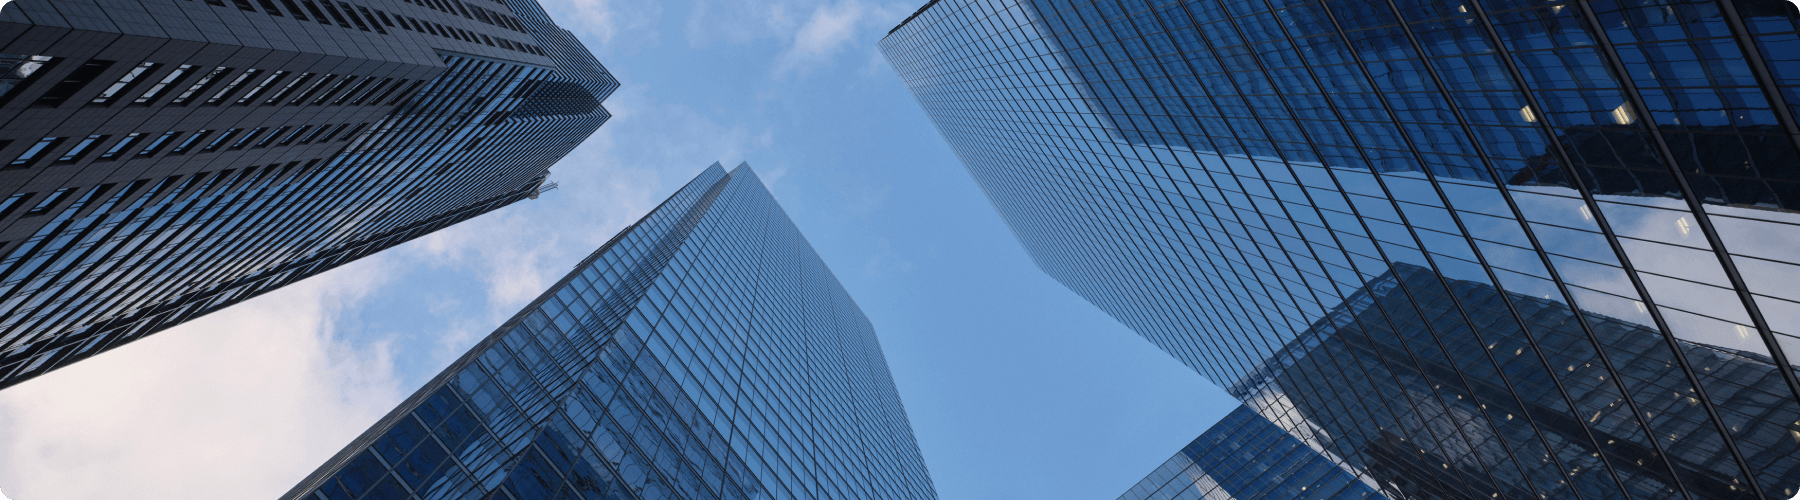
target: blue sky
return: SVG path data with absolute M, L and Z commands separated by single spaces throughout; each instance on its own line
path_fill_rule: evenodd
M 277 496 L 554 281 L 585 255 L 712 162 L 750 162 L 876 326 L 940 497 L 947 499 L 1114 498 L 1236 405 L 1218 389 L 1037 270 L 879 53 L 875 42 L 920 3 L 757 1 L 692 2 L 543 0 L 551 14 L 582 38 L 624 85 L 605 103 L 617 116 L 551 172 L 561 189 L 398 247 L 0 393 L 0 487 L 16 500 L 108 498 L 256 498 Z

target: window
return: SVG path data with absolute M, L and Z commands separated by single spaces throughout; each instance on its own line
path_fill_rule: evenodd
M 388 34 L 368 8 L 359 5 L 357 8 L 368 21 L 373 27 L 376 32 L 384 35 Z
M 348 29 L 354 28 L 345 18 L 343 14 L 334 6 L 332 4 L 330 0 L 321 0 L 320 2 L 323 6 L 331 15 L 341 27 Z
M 221 147 L 228 143 L 228 141 L 240 131 L 240 129 L 233 128 L 227 130 L 216 139 L 203 148 L 203 152 L 212 152 L 217 150 Z
M 232 71 L 234 68 L 222 67 L 218 67 L 213 70 L 202 77 L 185 91 L 172 100 L 168 105 L 182 106 L 186 105 L 199 95 L 203 95 L 211 86 L 215 84 L 225 75 Z
M 331 126 L 328 124 L 319 127 L 310 134 L 300 141 L 300 144 L 308 144 L 310 143 L 323 132 L 325 132 Z M 338 126 L 341 128 L 342 125 Z
M 52 67 L 61 59 L 44 56 L 35 56 L 0 54 L 0 105 L 8 102 L 25 88 L 42 76 L 45 68 Z
M 349 100 L 370 83 L 374 81 L 374 77 L 363 79 L 354 86 L 347 90 L 340 96 L 336 99 L 332 101 L 331 105 L 340 105 Z
M 382 101 L 408 83 L 409 79 L 402 79 L 390 87 L 384 92 L 378 96 L 374 97 L 369 103 L 371 105 L 380 105 Z
M 294 3 L 294 0 L 280 0 L 290 13 L 299 21 L 305 21 L 309 20 L 302 12 L 300 8 Z
M 153 156 L 169 143 L 185 132 L 174 131 L 172 132 L 167 132 L 156 138 L 141 151 L 134 156 L 137 158 L 145 158 Z
M 47 197 L 35 207 L 23 214 L 22 217 L 29 217 L 45 215 L 54 209 L 73 194 L 78 188 L 71 187 L 58 190 Z
M 107 106 L 113 103 L 117 97 L 129 92 L 132 88 L 146 79 L 148 74 L 152 73 L 160 65 L 156 63 L 144 62 L 133 68 L 91 101 L 89 105 Z
M 257 127 L 248 132 L 244 137 L 230 147 L 230 149 L 237 150 L 242 149 L 253 141 L 258 136 L 268 129 L 266 127 Z
M 330 21 L 326 18 L 326 14 L 319 9 L 317 5 L 310 0 L 300 0 L 302 4 L 306 7 L 308 11 L 312 13 L 315 19 L 322 24 L 331 25 Z
M 32 197 L 36 193 L 15 193 L 0 202 L 0 220 L 8 216 Z
M 365 91 L 350 104 L 352 105 L 362 105 L 373 95 L 389 84 L 395 79 L 392 78 L 387 78 Z M 375 100 L 379 102 L 379 97 Z
M 254 69 L 249 69 L 233 80 L 217 93 L 207 100 L 206 104 L 212 106 L 220 105 L 255 76 L 262 72 L 262 70 Z
M 133 105 L 148 106 L 165 93 L 168 89 L 172 88 L 194 72 L 194 66 L 185 64 L 177 67 L 169 74 L 152 86 L 142 95 L 135 100 Z
M 202 129 L 190 136 L 174 148 L 170 150 L 169 155 L 177 155 L 184 154 L 192 148 L 195 144 L 209 136 L 214 131 Z
M 59 164 L 69 164 L 76 163 L 95 147 L 111 136 L 105 135 L 90 135 L 79 142 L 67 152 L 55 161 Z
M 484 35 L 479 35 L 484 43 L 490 46 L 498 46 L 488 35 L 482 34 Z
M 272 0 L 259 0 L 259 2 L 267 13 L 273 16 L 280 17 L 284 17 L 276 6 Z
M 25 168 L 30 166 L 46 155 L 47 151 L 59 145 L 64 139 L 60 137 L 46 137 L 36 143 L 30 147 L 17 158 L 9 163 L 8 168 Z
M 47 91 L 33 103 L 33 107 L 56 107 L 64 103 L 115 63 L 115 61 L 93 59 L 88 61 L 72 72 L 60 82 Z
M 283 134 L 291 128 L 291 126 L 282 126 L 273 131 L 261 141 L 256 144 L 253 148 L 262 148 L 266 147 L 275 141 Z
M 281 80 L 289 72 L 285 71 L 277 70 L 267 78 L 249 91 L 242 97 L 236 101 L 235 105 L 246 106 L 254 102 L 258 95 L 269 86 Z
M 307 125 L 299 128 L 279 142 L 277 145 L 282 146 L 286 146 L 290 144 L 298 137 L 306 132 L 314 126 L 311 125 Z
M 406 91 L 400 93 L 387 103 L 387 105 L 395 105 L 402 99 L 406 98 L 412 95 L 421 85 L 425 83 L 425 80 L 415 81 Z
M 233 0 L 237 7 L 244 11 L 255 12 L 256 10 L 248 0 Z
M 360 124 L 346 133 L 340 141 L 345 142 L 349 141 L 353 138 L 370 123 L 364 123 Z
M 395 26 L 395 23 L 393 23 L 385 12 L 378 9 L 374 11 L 381 21 L 388 26 Z
M 311 102 L 311 105 L 322 105 L 339 92 L 344 86 L 356 81 L 360 78 L 354 75 L 350 75 L 339 81 L 328 90 L 320 94 L 316 99 Z
M 276 105 L 292 93 L 296 89 L 310 80 L 316 74 L 309 72 L 303 72 L 295 80 L 290 82 L 279 91 L 270 96 L 265 102 L 265 105 Z
M 101 155 L 96 161 L 111 161 L 115 160 L 125 152 L 131 146 L 142 138 L 144 134 L 138 133 L 131 133 Z
M 363 31 L 370 31 L 369 27 L 364 22 L 361 18 L 357 16 L 354 6 L 345 2 L 339 1 L 338 4 L 349 19 L 354 22 L 357 27 Z
M 328 85 L 338 77 L 334 74 L 327 74 L 316 83 L 287 104 L 292 105 L 299 105 L 307 100 L 321 89 Z

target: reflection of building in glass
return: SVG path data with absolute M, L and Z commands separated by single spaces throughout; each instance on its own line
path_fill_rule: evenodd
M 1249 408 L 1240 406 L 1184 448 L 1118 500 L 1139 500 L 1179 498 L 1217 500 L 1275 500 L 1322 499 L 1345 500 L 1359 499 L 1386 500 L 1382 495 L 1336 466 L 1317 451 L 1296 439 Z
M 1199 0 L 1187 2 L 938 0 L 929 4 L 883 39 L 882 49 L 1041 269 L 1308 443 L 1316 443 L 1395 498 L 1789 498 L 1800 492 L 1800 470 L 1786 459 L 1800 451 L 1800 404 L 1791 356 L 1800 356 L 1800 217 L 1796 111 L 1800 98 L 1800 11 L 1774 0 L 1517 1 L 1509 0 Z M 1296 348 L 1350 371 L 1318 368 L 1303 380 L 1257 380 L 1295 372 Z M 1336 317 L 1355 335 L 1322 331 Z
M 18 0 L 0 14 L 0 181 L 0 388 L 10 385 L 536 194 L 551 166 L 611 116 L 599 103 L 619 85 L 592 55 L 530 0 L 463 2 L 209 0 L 173 2 Z
M 936 498 L 870 323 L 746 164 L 728 173 L 716 163 L 649 214 L 613 238 L 559 282 L 287 494 L 284 498 L 483 499 L 593 499 Z

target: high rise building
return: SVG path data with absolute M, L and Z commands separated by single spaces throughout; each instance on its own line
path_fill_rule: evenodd
M 0 389 L 518 200 L 537 196 L 550 167 L 611 116 L 599 104 L 619 84 L 570 33 L 559 29 L 532 0 L 465 2 L 454 0 L 229 0 L 16 0 L 0 9 L 0 269 Z
M 1800 411 L 1793 360 L 1800 352 L 1800 273 L 1791 249 L 1800 241 L 1800 127 L 1800 12 L 1789 2 L 1766 0 L 1515 1 L 1511 0 L 1194 0 L 1185 2 L 941 0 L 926 5 L 882 40 L 885 54 L 1040 268 L 1332 460 L 1392 498 L 1716 498 L 1786 500 L 1800 493 Z
M 1237 500 L 1389 500 L 1374 489 L 1339 468 L 1336 464 L 1247 407 L 1239 406 L 1127 492 L 1119 500 L 1183 499 Z
M 329 500 L 363 498 L 402 499 L 927 499 L 936 497 L 870 323 L 747 164 L 728 172 L 715 163 L 657 208 L 606 243 L 557 283 L 288 493 L 284 499 Z

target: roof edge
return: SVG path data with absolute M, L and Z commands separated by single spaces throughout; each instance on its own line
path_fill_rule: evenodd
M 930 8 L 938 3 L 941 0 L 930 0 L 925 4 L 888 32 L 888 35 L 891 35 L 909 23 L 914 19 L 925 12 Z

